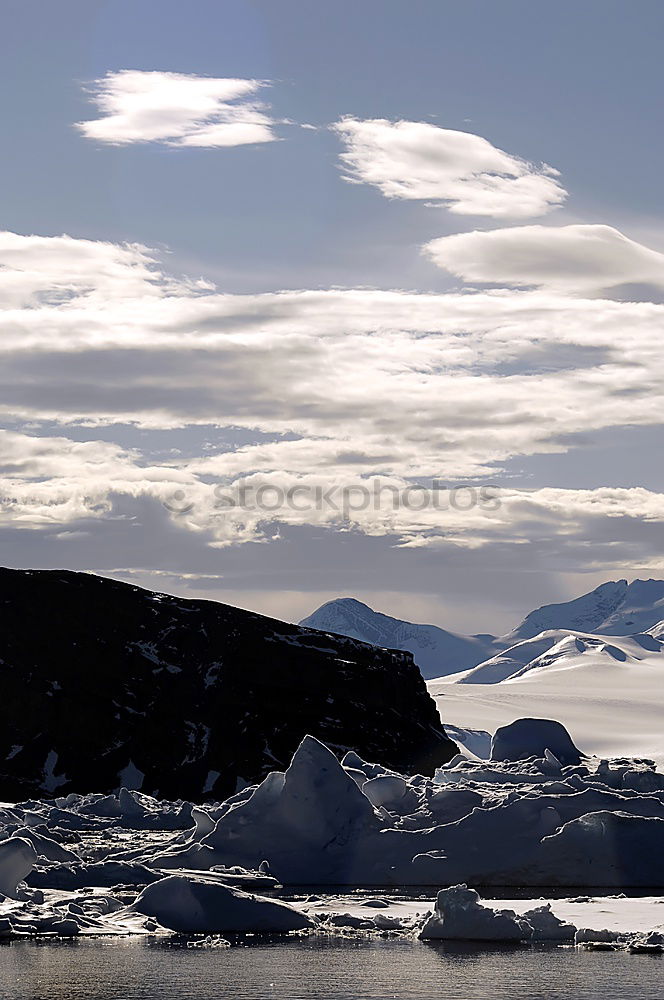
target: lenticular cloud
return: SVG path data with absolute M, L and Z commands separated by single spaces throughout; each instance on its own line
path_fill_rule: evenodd
M 445 205 L 455 214 L 478 215 L 500 218 L 523 218 L 542 215 L 559 206 L 566 197 L 566 192 L 556 179 L 558 172 L 544 163 L 538 166 L 495 147 L 487 140 L 475 134 L 441 128 L 427 123 L 406 121 L 392 122 L 384 119 L 360 120 L 346 116 L 332 127 L 344 144 L 345 152 L 341 155 L 346 181 L 375 185 L 386 197 L 394 199 L 426 200 Z
M 133 143 L 160 142 L 173 146 L 226 147 L 271 141 L 276 138 L 272 130 L 272 120 L 267 113 L 265 105 L 256 99 L 256 95 L 266 82 L 251 79 L 211 78 L 170 72 L 123 70 L 109 73 L 94 82 L 92 89 L 92 101 L 102 113 L 101 118 L 77 123 L 78 127 L 87 138 L 110 144 L 125 145 Z
M 566 294 L 595 295 L 637 284 L 640 296 L 647 296 L 652 289 L 664 287 L 664 255 L 630 239 L 614 228 L 606 225 L 577 224 L 558 227 L 536 225 L 460 233 L 431 240 L 422 250 L 436 265 L 460 277 L 465 281 L 519 287 L 551 288 Z

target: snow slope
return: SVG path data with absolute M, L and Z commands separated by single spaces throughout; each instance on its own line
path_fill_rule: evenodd
M 626 755 L 651 757 L 664 766 L 664 581 L 655 580 L 611 581 L 573 601 L 545 606 L 529 614 L 512 632 L 498 638 L 483 634 L 466 637 L 431 626 L 415 625 L 382 615 L 349 597 L 326 603 L 302 624 L 359 638 L 364 641 L 411 651 L 426 678 L 442 717 L 454 733 L 475 731 L 478 740 L 459 740 L 471 754 L 487 755 L 488 734 L 520 717 L 552 718 L 564 724 L 581 750 L 602 756 Z
M 653 630 L 631 636 L 610 636 L 602 634 L 559 629 L 549 629 L 529 639 L 524 640 L 486 660 L 475 667 L 455 675 L 447 675 L 457 683 L 470 684 L 495 684 L 515 677 L 524 672 L 550 665 L 561 665 L 571 657 L 575 658 L 579 654 L 595 650 L 618 659 L 641 659 L 649 653 L 658 653 L 664 645 Z M 663 622 L 654 628 L 663 628 Z
M 657 626 L 650 631 L 632 636 L 609 636 L 577 632 L 548 634 L 521 644 L 511 651 L 511 667 L 507 673 L 507 653 L 464 673 L 429 681 L 428 686 L 445 718 L 462 728 L 483 729 L 492 732 L 518 718 L 531 717 L 554 719 L 564 724 L 580 750 L 600 756 L 642 756 L 664 763 L 664 644 L 656 637 L 662 628 Z M 557 639 L 545 652 L 537 654 L 539 646 L 553 637 Z M 529 661 L 527 653 L 536 653 Z
M 493 636 L 486 634 L 466 636 L 431 625 L 410 623 L 375 611 L 354 598 L 340 598 L 326 603 L 300 622 L 300 626 L 343 635 L 379 646 L 411 652 L 424 677 L 436 677 L 471 667 L 492 654 L 495 640 Z

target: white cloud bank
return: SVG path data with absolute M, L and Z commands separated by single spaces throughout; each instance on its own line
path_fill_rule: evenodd
M 298 528 L 345 530 L 396 540 L 403 549 L 480 550 L 498 546 L 544 545 L 569 567 L 581 561 L 584 570 L 620 565 L 627 552 L 646 566 L 664 522 L 664 494 L 638 487 L 583 490 L 550 488 L 492 490 L 492 502 L 467 506 L 471 491 L 458 490 L 456 503 L 443 492 L 434 503 L 421 504 L 424 493 L 397 476 L 380 477 L 381 505 L 362 503 L 373 484 L 357 474 L 348 474 L 342 482 L 349 501 L 345 511 L 334 487 L 339 485 L 338 473 L 328 470 L 240 477 L 233 486 L 217 487 L 200 477 L 211 470 L 197 461 L 186 467 L 173 463 L 146 463 L 139 452 L 102 441 L 75 442 L 63 436 L 46 438 L 0 431 L 0 528 L 41 531 L 66 542 L 91 535 L 96 524 L 127 520 L 117 507 L 124 500 L 149 502 L 154 520 L 172 515 L 173 524 L 218 548 L 277 537 L 276 530 Z M 238 497 L 241 486 L 249 490 L 249 502 L 243 506 L 232 506 L 223 498 Z M 275 499 L 290 492 L 292 502 L 270 509 Z M 317 495 L 331 495 L 333 502 L 313 503 Z M 262 506 L 256 506 L 256 490 L 263 492 Z M 393 496 L 409 497 L 409 502 L 393 503 Z
M 227 147 L 272 141 L 276 138 L 265 105 L 255 98 L 265 82 L 251 79 L 213 78 L 171 72 L 123 70 L 109 73 L 94 82 L 92 89 L 92 101 L 103 114 L 99 119 L 76 123 L 85 137 L 101 142 L 118 145 L 135 143 L 158 142 L 181 147 Z
M 445 205 L 455 214 L 519 219 L 542 215 L 561 205 L 567 192 L 556 179 L 559 172 L 544 164 L 537 166 L 519 157 L 500 150 L 478 135 L 438 127 L 428 123 L 405 121 L 394 122 L 382 119 L 362 120 L 347 116 L 332 126 L 346 147 L 341 157 L 347 181 L 375 185 L 387 198 L 423 200 Z
M 76 532 L 87 519 L 108 519 L 117 495 L 166 503 L 180 489 L 191 511 L 173 510 L 174 523 L 224 544 L 261 539 L 277 523 L 337 527 L 345 522 L 333 507 L 309 505 L 271 511 L 217 510 L 212 484 L 270 483 L 284 490 L 303 485 L 310 492 L 340 484 L 359 489 L 371 476 L 400 491 L 414 481 L 493 476 L 494 465 L 517 455 L 565 451 L 565 436 L 624 425 L 660 425 L 664 411 L 663 304 L 574 297 L 561 290 L 426 294 L 358 289 L 238 295 L 219 294 L 209 283 L 184 280 L 165 274 L 153 252 L 141 246 L 0 233 L 0 408 L 8 420 L 35 421 L 34 434 L 0 436 L 0 524 Z M 449 545 L 475 548 L 495 542 L 517 544 L 527 537 L 566 537 L 587 560 L 584 538 L 600 537 L 608 520 L 627 537 L 637 523 L 644 532 L 664 521 L 664 498 L 655 492 L 608 488 L 588 491 L 548 490 L 504 493 L 500 510 L 449 510 L 443 517 L 435 507 L 365 507 L 352 513 L 351 523 L 366 534 L 396 537 L 407 547 Z M 62 425 L 132 423 L 150 429 L 211 424 L 267 433 L 272 440 L 209 452 L 198 444 L 189 455 L 154 456 L 104 441 L 77 443 L 66 436 L 38 437 L 39 423 L 50 419 Z
M 238 476 L 259 472 L 320 473 L 459 477 L 492 475 L 493 465 L 518 455 L 562 451 L 564 436 L 613 426 L 660 424 L 664 410 L 664 361 L 661 350 L 664 305 L 578 298 L 555 291 L 424 294 L 363 289 L 223 295 L 207 284 L 168 277 L 147 248 L 60 237 L 23 236 L 0 233 L 0 409 L 7 419 L 135 423 L 148 428 L 169 428 L 200 424 L 240 427 L 276 436 L 287 433 L 300 439 L 262 443 L 221 457 L 209 474 Z
M 572 294 L 595 294 L 630 285 L 639 285 L 664 287 L 664 255 L 631 240 L 614 228 L 604 225 L 573 225 L 558 227 L 533 225 L 488 231 L 476 231 L 443 237 L 429 242 L 423 249 L 435 264 L 468 282 L 491 283 L 520 287 L 545 287 Z

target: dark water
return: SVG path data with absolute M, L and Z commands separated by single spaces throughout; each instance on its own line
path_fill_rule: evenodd
M 0 946 L 0 1000 L 176 1000 L 217 1000 L 221 998 L 310 1000 L 317 997 L 327 1000 L 435 1000 L 587 1000 L 661 1000 L 664 996 L 664 962 L 657 956 L 607 952 L 588 952 L 548 947 L 486 947 L 405 941 L 322 941 L 314 938 L 236 946 L 229 949 L 202 950 L 136 941 L 14 942 Z

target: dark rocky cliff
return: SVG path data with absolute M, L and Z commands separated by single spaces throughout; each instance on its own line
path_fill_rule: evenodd
M 427 773 L 456 753 L 456 745 L 446 736 L 435 707 L 410 653 L 379 649 L 365 643 L 288 624 L 219 603 L 181 599 L 83 573 L 0 569 L 0 800 L 37 795 L 111 790 L 125 783 L 149 793 L 197 800 L 223 797 L 235 791 L 237 780 L 256 782 L 271 770 L 284 768 L 306 732 L 338 750 L 354 749 L 362 756 L 401 770 Z

